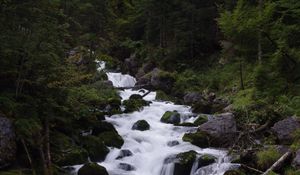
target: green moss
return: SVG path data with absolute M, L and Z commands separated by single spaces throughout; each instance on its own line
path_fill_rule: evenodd
M 198 126 L 193 123 L 186 122 L 186 123 L 175 124 L 177 125 L 175 126 L 181 126 L 190 127 L 194 127 Z
M 216 162 L 217 158 L 211 155 L 206 154 L 202 156 L 201 156 L 199 160 L 199 166 L 204 167 L 202 166 L 207 166 Z
M 104 132 L 98 135 L 99 138 L 103 141 L 105 145 L 118 148 L 121 148 L 124 143 L 124 141 L 121 136 L 117 133 L 112 131 L 108 132 Z
M 164 92 L 160 90 L 159 89 L 156 93 L 156 100 L 167 101 L 176 102 L 177 101 L 176 98 L 168 95 Z
M 123 103 L 123 104 L 125 108 L 125 112 L 130 112 L 139 111 L 142 107 L 147 106 L 150 104 L 150 103 L 142 99 L 138 98 L 139 99 L 133 99 L 125 100 Z
M 199 131 L 195 133 L 187 133 L 182 137 L 183 141 L 188 142 L 189 142 L 194 145 L 199 146 L 201 148 L 205 148 L 209 147 L 209 136 L 206 132 L 200 131 Z
M 86 136 L 81 138 L 81 142 L 83 146 L 87 151 L 91 160 L 96 162 L 103 161 L 108 153 L 109 153 L 109 150 L 104 144 L 100 138 L 93 136 Z
M 281 155 L 280 154 L 276 149 L 277 148 L 271 147 L 269 148 L 268 149 L 257 152 L 256 157 L 257 155 L 257 162 L 259 167 L 261 167 L 261 169 L 266 169 L 272 165 L 275 161 L 279 159 Z
M 86 164 L 82 167 L 79 169 L 78 174 L 79 175 L 108 175 L 108 174 L 107 170 L 103 167 L 99 165 L 96 163 L 88 163 Z
M 79 147 L 74 147 L 64 152 L 59 155 L 58 154 L 59 158 L 56 162 L 58 165 L 62 166 L 75 165 L 82 164 L 88 161 L 88 152 L 86 150 Z
M 183 165 L 190 164 L 194 162 L 196 158 L 197 152 L 191 150 L 191 151 L 186 152 L 178 154 L 176 157 L 179 158 L 179 163 Z
M 177 124 L 181 123 L 180 122 L 180 114 L 178 112 L 172 111 L 174 112 L 170 111 L 166 111 L 168 112 L 165 112 L 163 116 L 161 117 L 160 121 L 164 123 Z
M 143 131 L 151 129 L 150 128 L 150 126 L 146 120 L 140 120 L 135 123 L 134 124 L 132 128 L 134 130 L 138 130 Z
M 207 115 L 202 115 L 198 116 L 198 117 L 194 122 L 194 124 L 198 126 L 203 124 L 207 122 L 208 120 L 208 119 Z

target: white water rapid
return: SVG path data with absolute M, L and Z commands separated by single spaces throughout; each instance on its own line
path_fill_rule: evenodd
M 106 121 L 107 121 L 113 124 L 118 132 L 124 138 L 124 144 L 121 149 L 111 148 L 104 162 L 98 163 L 106 168 L 110 175 L 173 175 L 174 171 L 174 163 L 166 163 L 165 159 L 176 154 L 188 151 L 193 150 L 200 154 L 209 154 L 218 158 L 217 163 L 205 167 L 199 168 L 197 163 L 195 163 L 190 174 L 191 175 L 221 175 L 232 166 L 229 161 L 226 151 L 211 149 L 202 149 L 187 142 L 182 142 L 182 136 L 187 132 L 191 132 L 196 130 L 196 128 L 188 127 L 175 126 L 171 124 L 167 124 L 160 122 L 160 119 L 166 111 L 178 111 L 183 116 L 191 116 L 190 107 L 181 105 L 176 105 L 170 102 L 155 101 L 156 92 L 152 92 L 145 96 L 144 99 L 152 102 L 150 106 L 144 107 L 141 111 L 125 114 L 114 115 L 110 117 L 106 117 Z M 112 81 L 115 87 L 134 87 L 136 79 L 128 75 L 123 75 L 119 73 L 107 73 L 109 81 Z M 146 120 L 150 125 L 150 130 L 145 131 L 133 130 L 131 129 L 134 123 L 139 120 Z M 139 94 L 143 95 L 146 92 L 142 90 L 138 91 L 127 89 L 119 93 L 123 100 L 127 100 L 132 94 Z M 132 156 L 128 156 L 121 159 L 116 159 L 119 155 L 121 150 L 129 150 L 132 152 Z M 132 165 L 132 171 L 124 171 L 119 165 L 123 163 Z M 191 121 L 192 119 L 187 117 L 183 117 L 182 121 Z M 173 141 L 177 141 L 178 145 L 172 146 L 169 143 Z M 77 171 L 80 166 L 76 166 Z

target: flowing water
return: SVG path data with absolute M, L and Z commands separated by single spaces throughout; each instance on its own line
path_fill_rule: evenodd
M 182 142 L 182 136 L 187 132 L 192 132 L 196 130 L 196 128 L 190 127 L 183 127 L 175 126 L 171 124 L 167 124 L 160 122 L 160 119 L 166 111 L 178 111 L 182 117 L 182 122 L 187 121 L 192 121 L 196 119 L 190 111 L 190 107 L 181 105 L 176 105 L 170 102 L 160 101 L 155 100 L 156 92 L 152 92 L 143 98 L 153 103 L 139 111 L 127 114 L 122 114 L 114 115 L 110 117 L 106 117 L 107 121 L 113 124 L 118 132 L 124 138 L 124 144 L 121 149 L 111 148 L 111 150 L 104 162 L 98 163 L 107 169 L 110 175 L 173 175 L 174 171 L 174 163 L 169 163 L 164 160 L 167 158 L 176 154 L 188 151 L 193 150 L 199 153 L 199 155 L 206 154 L 212 155 L 218 158 L 217 162 L 209 166 L 198 168 L 198 164 L 194 163 L 190 175 L 221 175 L 232 166 L 229 161 L 226 151 L 214 149 L 202 149 L 187 142 Z M 115 87 L 133 87 L 136 82 L 135 78 L 128 75 L 124 75 L 120 73 L 107 73 L 109 81 L 112 81 Z M 150 130 L 144 131 L 133 130 L 131 129 L 134 123 L 139 120 L 146 120 L 150 125 Z M 119 92 L 122 100 L 126 100 L 133 94 L 144 94 L 147 90 L 136 90 L 128 89 Z M 121 159 L 117 159 L 121 150 L 129 150 L 132 152 L 132 156 L 125 157 Z M 130 171 L 126 171 L 122 169 L 122 165 L 128 165 L 128 164 L 132 166 Z M 173 141 L 177 141 L 177 145 L 171 147 L 169 143 Z M 76 166 L 77 170 L 81 166 Z

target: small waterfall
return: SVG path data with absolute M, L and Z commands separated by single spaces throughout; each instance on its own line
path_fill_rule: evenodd
M 112 81 L 114 87 L 118 87 L 127 88 L 134 87 L 136 83 L 136 79 L 135 78 L 131 76 L 126 74 L 126 75 L 119 73 L 107 73 L 108 79 L 108 80 Z

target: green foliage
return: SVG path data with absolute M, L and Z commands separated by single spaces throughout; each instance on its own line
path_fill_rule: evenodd
M 279 159 L 281 155 L 280 154 L 276 148 L 272 147 L 271 147 L 264 150 L 257 152 L 257 160 L 258 158 L 257 162 L 259 166 L 263 169 L 266 169 L 270 167 L 273 163 Z

